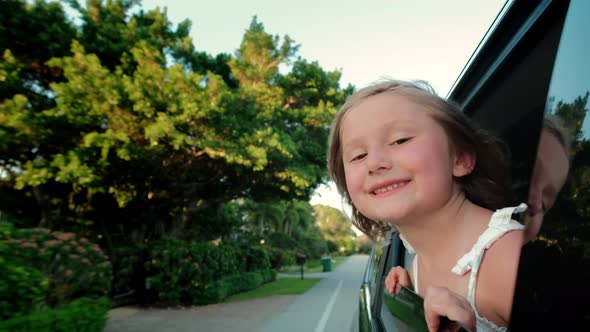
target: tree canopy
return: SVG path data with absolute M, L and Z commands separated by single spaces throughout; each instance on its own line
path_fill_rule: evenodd
M 73 0 L 67 3 L 80 14 L 80 23 L 74 23 L 65 13 L 60 3 L 37 0 L 33 3 L 22 1 L 2 2 L 0 44 L 0 211 L 26 224 L 107 234 L 137 241 L 143 241 L 183 230 L 191 230 L 200 237 L 210 239 L 226 234 L 239 224 L 229 203 L 240 198 L 255 200 L 308 200 L 314 189 L 326 180 L 325 161 L 329 124 L 338 107 L 352 90 L 352 86 L 339 87 L 340 71 L 325 71 L 318 63 L 297 57 L 298 44 L 287 36 L 281 37 L 267 33 L 262 23 L 254 17 L 235 53 L 212 55 L 196 49 L 189 35 L 191 22 L 186 20 L 175 25 L 167 18 L 165 9 L 135 10 L 140 1 L 126 0 L 88 0 L 84 6 Z M 286 65 L 287 73 L 279 70 L 280 64 Z
M 329 206 L 319 204 L 314 206 L 314 214 L 316 223 L 325 239 L 334 243 L 340 248 L 343 247 L 348 251 L 352 251 L 354 246 L 353 239 L 355 234 L 351 227 L 352 224 L 349 218 L 340 210 Z

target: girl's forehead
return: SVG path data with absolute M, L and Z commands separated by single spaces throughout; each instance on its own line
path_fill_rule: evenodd
M 403 91 L 386 91 L 360 100 L 350 107 L 347 113 L 349 113 L 360 110 L 364 112 L 374 110 L 379 110 L 383 109 L 388 110 L 394 110 L 418 112 L 430 114 L 433 108 L 431 102 L 426 97 Z
M 365 124 L 373 122 L 376 126 L 384 123 L 395 122 L 411 123 L 413 122 L 420 123 L 433 121 L 437 122 L 432 110 L 426 103 L 419 102 L 415 96 L 409 96 L 393 91 L 385 92 L 366 98 L 351 106 L 343 116 L 340 128 L 341 134 L 345 127 L 357 127 L 361 123 Z
M 557 137 L 553 134 L 547 130 L 543 130 L 540 138 L 538 150 L 538 157 L 544 158 L 551 161 L 555 165 L 565 165 L 564 168 L 567 169 L 569 168 L 569 160 L 566 149 Z

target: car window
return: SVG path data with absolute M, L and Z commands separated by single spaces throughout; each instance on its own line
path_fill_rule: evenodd
M 383 287 L 380 292 L 380 317 L 386 331 L 398 331 L 402 332 L 409 331 L 426 331 L 423 319 L 423 308 L 400 296 L 393 296 Z M 399 234 L 394 233 L 392 237 L 390 248 L 388 252 L 384 270 L 383 277 L 386 277 L 388 272 L 395 266 L 402 266 L 408 269 L 413 259 L 414 254 L 406 249 L 399 238 Z
M 590 158 L 590 121 L 588 117 L 590 86 L 590 49 L 587 42 L 590 38 L 590 25 L 586 16 L 590 11 L 590 2 L 577 0 L 571 1 L 561 37 L 549 88 L 544 119 L 556 119 L 571 140 L 571 151 L 566 154 L 550 154 L 550 135 L 541 138 L 537 151 L 537 161 L 545 158 L 543 163 L 535 164 L 535 179 L 543 178 L 545 182 L 531 180 L 529 201 L 537 200 L 548 210 L 539 226 L 531 236 L 530 242 L 523 247 L 513 309 L 512 327 L 516 330 L 544 328 L 562 330 L 582 324 L 588 324 L 590 317 L 586 306 L 579 304 L 587 303 L 590 298 L 590 288 L 587 283 L 590 278 L 590 204 Z M 565 166 L 567 174 L 566 182 L 559 188 L 559 177 Z M 569 153 L 569 162 L 564 160 Z

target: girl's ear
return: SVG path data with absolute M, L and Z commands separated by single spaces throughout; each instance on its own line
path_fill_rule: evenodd
M 453 172 L 453 176 L 458 177 L 462 177 L 470 174 L 474 170 L 476 163 L 476 158 L 474 153 L 470 152 L 460 152 L 456 154 L 454 163 Z

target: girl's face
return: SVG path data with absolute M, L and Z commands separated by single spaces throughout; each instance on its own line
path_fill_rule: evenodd
M 395 92 L 387 92 L 370 97 L 351 109 L 343 120 L 340 132 L 343 152 L 343 160 L 347 189 L 353 203 L 361 213 L 371 219 L 394 223 L 439 209 L 447 202 L 458 185 L 453 181 L 453 175 L 462 176 L 460 168 L 457 164 L 445 132 L 424 107 Z
M 567 178 L 569 167 L 569 162 L 564 148 L 554 135 L 544 129 L 541 134 L 538 147 L 537 156 L 529 189 L 528 202 L 529 208 L 524 218 L 524 222 L 526 226 L 525 233 L 525 242 L 534 239 L 539 232 L 541 227 L 544 215 L 553 205 Z

